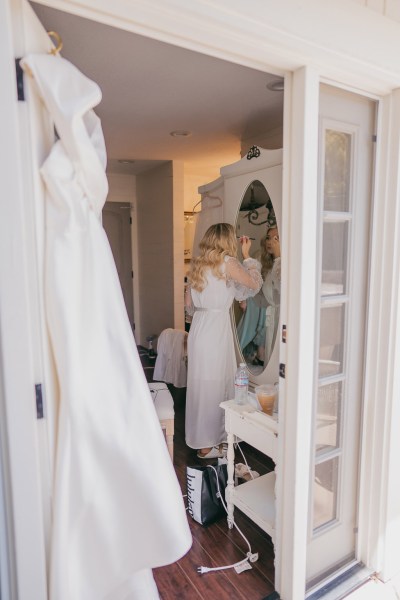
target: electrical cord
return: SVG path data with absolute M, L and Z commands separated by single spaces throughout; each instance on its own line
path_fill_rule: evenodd
M 235 528 L 246 542 L 249 550 L 246 554 L 246 558 L 233 564 L 220 567 L 206 567 L 202 566 L 197 568 L 198 573 L 202 574 L 213 571 L 225 570 L 228 569 L 233 568 L 239 573 L 245 570 L 252 568 L 250 564 L 252 562 L 256 562 L 259 556 L 258 553 L 253 553 L 250 544 L 248 540 L 237 525 L 233 518 L 232 523 Z M 227 514 L 228 514 L 227 507 L 221 493 L 220 488 L 217 471 L 213 465 L 207 465 L 207 467 L 213 470 L 215 474 L 216 478 L 217 486 L 217 496 L 220 500 Z M 243 458 L 244 456 L 242 452 Z

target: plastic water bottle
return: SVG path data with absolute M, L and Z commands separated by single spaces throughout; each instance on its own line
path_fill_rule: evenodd
M 235 402 L 238 404 L 247 404 L 248 387 L 249 381 L 248 377 L 248 373 L 245 362 L 240 364 L 235 374 Z

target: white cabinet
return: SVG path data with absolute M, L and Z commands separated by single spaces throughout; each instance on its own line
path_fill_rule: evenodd
M 220 405 L 225 411 L 225 425 L 228 441 L 228 483 L 226 493 L 226 497 L 228 512 L 228 525 L 232 529 L 234 506 L 242 511 L 275 541 L 275 527 L 276 517 L 275 506 L 276 502 L 275 491 L 275 485 L 276 475 L 275 471 L 234 487 L 234 441 L 236 437 L 252 446 L 269 457 L 277 464 L 278 448 L 278 423 L 274 418 L 257 410 L 249 405 L 237 405 L 234 400 L 224 402 Z

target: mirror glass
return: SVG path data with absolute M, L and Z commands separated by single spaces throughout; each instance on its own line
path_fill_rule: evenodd
M 274 346 L 278 328 L 280 307 L 281 268 L 279 232 L 273 204 L 266 188 L 260 181 L 254 180 L 248 186 L 243 197 L 236 221 L 236 231 L 238 237 L 245 235 L 252 239 L 250 255 L 261 262 L 262 268 L 263 286 L 256 296 L 241 302 L 234 301 L 234 315 L 239 346 L 244 360 L 252 374 L 259 375 L 266 367 L 270 359 Z

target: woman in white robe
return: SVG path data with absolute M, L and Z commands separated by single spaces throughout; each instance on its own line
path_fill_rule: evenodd
M 151 600 L 159 597 L 150 569 L 177 561 L 190 548 L 191 538 L 182 497 L 136 348 L 110 247 L 101 222 L 101 213 L 108 191 L 105 172 L 106 152 L 100 121 L 92 110 L 101 100 L 100 88 L 60 56 L 38 55 L 27 56 L 22 62 L 24 68 L 33 78 L 36 90 L 53 120 L 59 137 L 41 169 L 46 188 L 46 262 L 45 277 L 46 317 L 58 378 L 60 397 L 56 463 L 53 494 L 53 514 L 49 582 L 51 600 Z
M 249 257 L 251 242 L 247 237 L 241 238 L 242 252 L 244 260 L 242 265 L 236 258 L 237 248 L 236 232 L 230 224 L 220 223 L 209 227 L 200 244 L 200 254 L 192 263 L 192 267 L 188 276 L 190 283 L 186 296 L 186 309 L 194 315 L 188 338 L 188 375 L 186 405 L 186 424 L 185 428 L 186 442 L 189 447 L 197 449 L 199 458 L 210 458 L 222 456 L 220 445 L 225 439 L 224 415 L 219 403 L 234 398 L 234 377 L 236 369 L 236 363 L 230 315 L 230 308 L 234 299 L 241 300 L 254 295 L 259 291 L 262 281 L 260 272 L 261 266 L 257 260 Z

